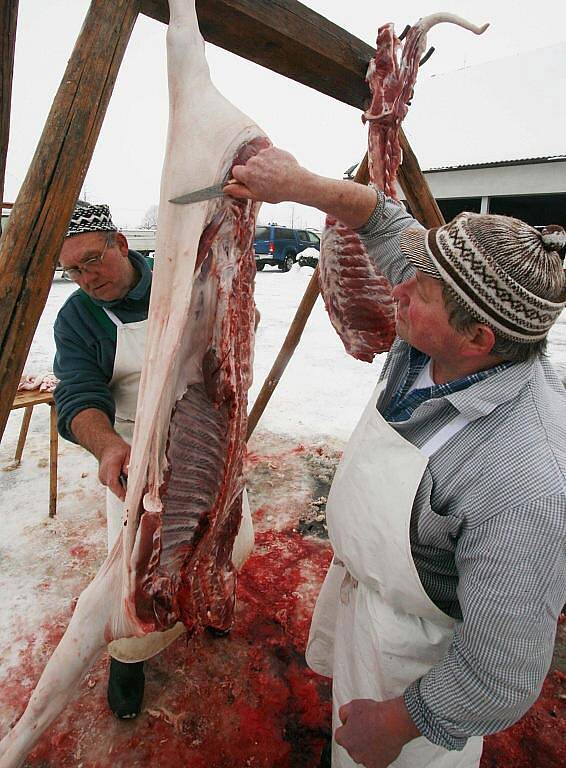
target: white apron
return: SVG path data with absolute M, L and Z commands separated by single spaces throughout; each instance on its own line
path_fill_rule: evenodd
M 115 420 L 114 429 L 130 445 L 133 438 L 134 424 L 147 331 L 147 320 L 124 324 L 112 311 L 104 308 L 106 314 L 115 325 L 117 333 L 116 352 L 112 377 L 109 384 L 115 403 Z M 131 638 L 114 641 L 109 644 L 109 652 L 114 658 L 127 662 L 144 660 L 151 657 L 165 648 L 184 631 L 184 625 L 179 621 L 174 627 L 163 632 L 150 633 L 142 638 Z M 233 546 L 232 559 L 236 569 L 240 569 L 253 549 L 254 535 L 250 508 L 246 490 L 244 489 L 242 499 L 242 519 L 238 533 Z M 106 499 L 108 550 L 110 552 L 123 526 L 123 502 L 107 488 Z
M 430 456 L 469 422 L 459 415 L 420 450 L 400 436 L 379 414 L 375 405 L 386 382 L 380 382 L 349 441 L 334 478 L 327 505 L 328 531 L 335 554 L 315 606 L 306 653 L 307 664 L 317 673 L 333 678 L 333 733 L 340 724 L 338 708 L 354 699 L 368 698 L 379 701 L 399 697 L 411 683 L 422 676 L 444 656 L 450 645 L 455 621 L 433 604 L 423 588 L 411 555 L 409 530 L 413 501 Z M 463 751 L 448 751 L 421 737 L 408 743 L 392 765 L 396 768 L 478 768 L 482 749 L 482 737 L 471 737 Z M 345 749 L 332 741 L 332 768 L 352 768 L 356 765 Z

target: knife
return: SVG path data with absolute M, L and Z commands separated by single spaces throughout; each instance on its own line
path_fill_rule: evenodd
M 224 196 L 224 187 L 230 183 L 235 183 L 233 179 L 229 181 L 224 182 L 200 189 L 169 200 L 170 203 L 179 204 L 190 204 L 204 201 L 218 197 Z

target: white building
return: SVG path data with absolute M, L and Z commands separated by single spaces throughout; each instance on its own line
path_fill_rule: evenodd
M 517 217 L 535 226 L 540 226 L 551 223 L 566 226 L 566 156 L 558 156 L 473 164 L 425 170 L 425 176 L 446 220 L 450 219 L 463 210 L 486 213 L 495 213 Z
M 406 133 L 445 218 L 450 219 L 461 210 L 482 211 L 516 216 L 534 225 L 556 223 L 566 226 L 566 100 L 563 95 L 566 89 L 566 42 L 557 45 L 440 75 L 425 77 L 426 67 L 417 83 L 413 102 L 404 125 Z

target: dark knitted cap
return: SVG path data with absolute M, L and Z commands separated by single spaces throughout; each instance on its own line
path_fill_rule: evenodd
M 112 221 L 109 206 L 105 204 L 94 205 L 83 201 L 79 201 L 76 206 L 71 218 L 66 236 L 67 237 L 88 232 L 98 232 L 117 231 L 117 228 Z
M 491 327 L 505 337 L 521 342 L 531 342 L 543 339 L 566 305 L 566 278 L 563 265 L 563 252 L 566 245 L 566 233 L 561 226 L 549 226 L 541 232 L 519 220 L 507 216 L 475 214 L 464 212 L 445 225 L 431 230 L 407 229 L 401 235 L 401 248 L 404 255 L 416 268 L 433 277 L 444 281 L 474 318 Z

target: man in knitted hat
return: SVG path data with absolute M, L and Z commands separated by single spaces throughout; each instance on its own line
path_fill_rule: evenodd
M 317 600 L 307 648 L 307 661 L 313 670 L 333 678 L 332 767 L 472 768 L 479 765 L 483 735 L 505 729 L 522 716 L 537 698 L 552 657 L 556 621 L 566 598 L 564 533 L 566 529 L 566 390 L 544 355 L 547 333 L 566 305 L 566 282 L 562 261 L 566 235 L 558 226 L 540 232 L 512 218 L 464 213 L 446 225 L 426 232 L 400 205 L 372 187 L 320 177 L 299 166 L 290 154 L 272 147 L 233 169 L 226 193 L 274 203 L 287 200 L 315 206 L 357 231 L 374 265 L 394 286 L 397 337 L 386 359 L 378 385 L 348 443 L 329 495 L 326 519 L 335 556 Z
M 122 511 L 145 338 L 152 277 L 150 261 L 128 247 L 127 238 L 114 226 L 108 206 L 78 202 L 72 216 L 59 259 L 65 275 L 79 286 L 62 307 L 55 321 L 54 332 L 56 347 L 54 370 L 60 381 L 54 393 L 60 434 L 67 439 L 80 444 L 95 456 L 99 463 L 99 479 L 107 488 L 108 547 L 110 551 L 121 529 Z M 120 718 L 135 717 L 140 710 L 144 687 L 143 662 L 128 665 L 111 658 L 108 688 L 108 698 L 111 709 Z
M 80 444 L 95 456 L 99 463 L 99 479 L 107 488 L 106 504 L 109 552 L 122 529 L 123 504 L 147 329 L 152 276 L 152 261 L 129 249 L 125 236 L 116 229 L 107 204 L 94 205 L 79 201 L 73 213 L 59 258 L 64 274 L 79 286 L 58 312 L 54 328 L 56 347 L 54 371 L 60 381 L 54 393 L 60 434 L 67 439 Z M 167 632 L 154 633 L 146 638 L 120 640 L 112 644 L 108 692 L 109 707 L 121 719 L 136 717 L 140 710 L 144 689 L 143 659 L 149 658 L 168 644 L 185 629 L 180 624 Z M 253 545 L 253 531 L 249 506 L 244 494 L 243 517 L 233 554 L 236 566 L 240 567 Z M 133 658 L 141 661 L 122 663 Z

